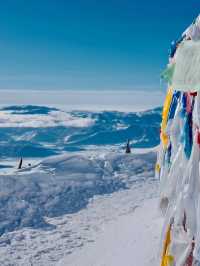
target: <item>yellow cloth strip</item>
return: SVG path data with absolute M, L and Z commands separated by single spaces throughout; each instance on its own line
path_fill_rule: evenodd
M 167 230 L 166 237 L 164 243 L 163 252 L 162 257 L 161 266 L 169 266 L 173 265 L 174 260 L 173 256 L 172 256 L 168 254 L 169 252 L 169 247 L 171 240 L 171 225 L 169 225 Z
M 173 91 L 171 87 L 168 90 L 165 100 L 163 108 L 162 116 L 161 131 L 161 139 L 164 149 L 166 149 L 168 145 L 168 137 L 166 133 L 167 122 L 168 118 L 169 111 L 172 99 L 173 93 Z
M 155 171 L 157 171 L 159 173 L 161 169 L 160 165 L 157 163 L 156 163 L 155 167 Z

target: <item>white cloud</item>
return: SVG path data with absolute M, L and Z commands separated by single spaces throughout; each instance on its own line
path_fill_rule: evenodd
M 49 115 L 41 114 L 43 115 L 36 114 L 38 115 L 26 114 L 12 114 L 8 111 L 0 111 L 0 127 L 29 127 L 33 128 L 44 127 L 65 126 L 74 127 L 87 127 L 93 124 L 94 120 L 90 118 L 85 118 L 77 117 L 65 112 L 61 111 L 53 111 L 48 114 Z

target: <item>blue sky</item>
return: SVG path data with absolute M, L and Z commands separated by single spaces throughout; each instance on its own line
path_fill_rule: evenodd
M 73 90 L 78 89 L 83 90 L 89 89 L 98 90 L 107 89 L 111 90 L 132 89 L 156 90 L 160 88 L 160 73 L 167 63 L 168 49 L 171 41 L 179 36 L 198 14 L 200 10 L 200 2 L 192 0 L 188 1 L 162 1 L 156 0 L 152 1 L 130 0 L 70 0 L 44 0 L 40 1 L 24 0 L 1 0 L 0 11 L 0 89 L 68 89 Z

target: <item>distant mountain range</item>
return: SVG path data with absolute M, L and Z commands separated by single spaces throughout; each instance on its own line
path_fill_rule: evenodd
M 66 112 L 58 109 L 45 106 L 36 106 L 28 105 L 26 106 L 8 106 L 0 109 L 0 158 L 26 157 L 44 157 L 59 154 L 65 151 L 78 151 L 82 150 L 113 146 L 123 148 L 128 138 L 131 140 L 131 146 L 137 148 L 145 148 L 153 147 L 159 144 L 159 130 L 161 119 L 161 107 L 150 110 L 144 112 L 128 113 L 113 111 L 92 112 L 82 111 L 76 111 Z

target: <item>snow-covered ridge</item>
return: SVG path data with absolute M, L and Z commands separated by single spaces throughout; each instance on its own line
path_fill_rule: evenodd
M 19 228 L 26 226 L 35 227 L 48 227 L 48 223 L 45 222 L 45 216 L 50 217 L 60 216 L 67 213 L 72 213 L 76 212 L 87 205 L 89 199 L 94 195 L 111 193 L 120 189 L 128 188 L 129 182 L 135 182 L 145 170 L 150 173 L 144 177 L 153 176 L 153 163 L 155 160 L 155 153 L 135 155 L 130 155 L 110 153 L 106 154 L 80 154 L 56 156 L 43 161 L 35 167 L 10 175 L 0 175 L 0 211 L 2 218 L 0 225 L 0 234 Z M 132 176 L 134 172 L 135 176 Z
M 1 217 L 0 228 L 2 236 L 0 238 L 0 263 L 2 266 L 15 265 L 35 265 L 40 266 L 45 265 L 54 266 L 61 259 L 71 253 L 77 252 L 88 243 L 96 241 L 98 235 L 107 223 L 123 217 L 132 213 L 143 204 L 144 199 L 155 198 L 157 195 L 157 180 L 154 179 L 154 166 L 156 155 L 154 151 L 148 150 L 144 150 L 130 154 L 104 151 L 98 152 L 82 152 L 57 156 L 43 160 L 37 166 L 17 172 L 13 175 L 0 176 L 0 209 Z M 151 255 L 154 262 L 155 260 L 155 254 L 148 249 L 143 250 Z M 151 236 L 151 230 L 147 230 L 149 222 L 144 226 L 146 234 Z M 155 218 L 155 211 L 153 217 L 150 213 L 151 220 Z M 143 217 L 142 209 L 139 217 Z M 157 236 L 153 232 L 152 239 Z M 70 266 L 78 264 L 71 263 Z M 137 240 L 134 234 L 133 239 Z

